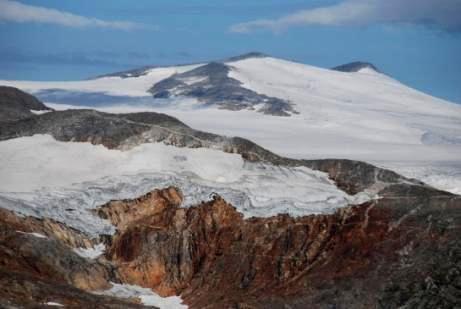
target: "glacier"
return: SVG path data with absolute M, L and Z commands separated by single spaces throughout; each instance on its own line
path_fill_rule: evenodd
M 88 143 L 60 142 L 47 135 L 35 135 L 0 142 L 0 206 L 22 214 L 55 219 L 95 237 L 101 234 L 112 234 L 116 231 L 110 223 L 97 217 L 91 210 L 113 199 L 135 198 L 152 190 L 173 186 L 180 188 L 184 196 L 183 207 L 195 205 L 210 199 L 210 193 L 219 194 L 246 216 L 269 217 L 285 212 L 294 216 L 333 212 L 338 208 L 353 204 L 358 204 L 377 197 L 375 190 L 371 189 L 352 196 L 342 191 L 329 179 L 327 174 L 304 167 L 285 167 L 244 161 L 240 155 L 204 148 L 193 149 L 168 146 L 161 143 L 144 144 L 125 151 L 108 149 L 102 146 Z

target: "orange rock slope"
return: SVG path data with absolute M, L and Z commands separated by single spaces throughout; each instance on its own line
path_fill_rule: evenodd
M 208 202 L 188 208 L 180 208 L 181 193 L 173 188 L 152 192 L 136 200 L 110 202 L 99 209 L 100 215 L 111 220 L 118 228 L 107 255 L 119 272 L 122 281 L 151 288 L 163 296 L 180 294 L 191 308 L 284 308 L 288 306 L 292 308 L 365 308 L 376 307 L 391 308 L 416 300 L 420 303 L 427 299 L 449 309 L 459 298 L 459 293 L 448 299 L 439 291 L 428 292 L 424 286 L 414 286 L 427 281 L 435 272 L 427 259 L 440 259 L 439 268 L 446 267 L 455 273 L 460 267 L 444 255 L 449 252 L 454 260 L 460 256 L 458 237 L 461 205 L 459 197 L 422 186 L 410 185 L 397 185 L 383 190 L 381 199 L 342 209 L 331 215 L 314 215 L 296 218 L 284 215 L 268 218 L 254 218 L 246 219 L 218 195 Z M 411 278 L 397 279 L 405 272 L 413 273 Z M 440 286 L 452 284 L 442 280 Z

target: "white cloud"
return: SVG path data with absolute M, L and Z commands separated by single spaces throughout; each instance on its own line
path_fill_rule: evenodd
M 91 27 L 109 28 L 123 30 L 130 30 L 143 27 L 141 24 L 124 21 L 109 21 L 77 15 L 63 11 L 43 7 L 28 5 L 16 1 L 6 0 L 0 0 L 0 21 L 9 22 L 27 23 L 31 22 L 36 23 L 42 23 L 55 24 L 68 27 L 82 28 Z
M 266 19 L 257 20 L 233 25 L 230 29 L 233 32 L 239 32 L 243 33 L 261 29 L 266 29 L 278 32 L 294 26 L 323 25 L 331 25 L 335 26 L 348 25 L 365 25 L 381 23 L 404 23 L 434 25 L 445 30 L 454 31 L 461 31 L 461 0 L 347 0 L 335 5 L 299 11 L 274 20 Z

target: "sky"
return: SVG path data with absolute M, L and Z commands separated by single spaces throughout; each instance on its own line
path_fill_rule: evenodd
M 383 72 L 416 89 L 461 104 L 461 0 L 212 0 L 189 0 L 185 1 L 165 0 L 100 0 L 40 0 L 0 0 L 0 79 L 35 80 L 76 80 L 147 65 L 166 65 L 214 60 L 255 51 L 312 65 L 328 68 L 353 61 L 370 61 Z

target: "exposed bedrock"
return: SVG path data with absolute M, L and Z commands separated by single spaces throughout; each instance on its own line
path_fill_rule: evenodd
M 155 309 L 157 307 L 148 307 L 136 303 L 137 300 L 122 299 L 113 297 L 92 294 L 76 287 L 56 281 L 34 276 L 24 272 L 17 272 L 6 270 L 0 267 L 0 308 L 10 309 L 29 308 L 73 308 L 77 309 L 84 308 L 112 309 L 143 308 L 151 308 Z
M 90 294 L 91 291 L 111 288 L 110 282 L 118 282 L 116 271 L 105 259 L 93 260 L 79 256 L 73 249 L 78 247 L 91 248 L 96 240 L 90 239 L 82 233 L 53 220 L 19 216 L 12 212 L 0 208 L 0 308 L 37 308 L 46 307 L 47 303 L 61 304 L 67 308 L 136 308 L 145 307 L 136 304 L 137 299 L 125 300 L 106 296 Z
M 287 158 L 277 155 L 250 141 L 239 137 L 227 137 L 194 130 L 176 119 L 167 115 L 154 113 L 114 114 L 103 113 L 91 110 L 70 110 L 66 111 L 53 112 L 13 122 L 2 124 L 0 128 L 0 140 L 23 136 L 30 136 L 36 134 L 49 134 L 59 141 L 90 142 L 94 144 L 101 144 L 110 149 L 128 149 L 144 143 L 161 142 L 165 144 L 180 147 L 198 148 L 203 147 L 217 149 L 230 153 L 240 154 L 244 160 L 284 166 L 304 166 L 325 172 L 335 181 L 339 188 L 350 194 L 354 194 L 373 187 L 377 184 L 383 186 L 404 181 L 415 183 L 419 182 L 407 179 L 391 171 L 379 168 L 363 162 L 339 159 L 315 160 L 298 160 Z
M 259 112 L 276 116 L 288 116 L 296 112 L 289 101 L 274 97 L 264 95 L 244 87 L 241 82 L 229 76 L 232 66 L 219 62 L 211 62 L 186 72 L 175 74 L 154 84 L 148 91 L 156 98 L 161 98 L 188 97 L 195 98 L 205 106 L 216 106 L 220 108 L 230 110 L 255 109 Z
M 32 111 L 44 112 L 53 110 L 46 106 L 35 97 L 16 88 L 4 86 L 0 86 L 0 123 L 5 122 L 10 122 L 22 119 L 31 117 L 35 115 Z
M 151 288 L 164 296 L 179 294 L 193 308 L 307 308 L 392 308 L 408 305 L 411 309 L 415 303 L 425 308 L 451 308 L 460 301 L 461 278 L 459 240 L 461 216 L 461 202 L 459 197 L 422 186 L 402 184 L 388 187 L 380 193 L 383 198 L 360 205 L 344 208 L 331 215 L 316 215 L 294 218 L 284 214 L 269 218 L 245 218 L 218 195 L 208 202 L 189 208 L 179 208 L 180 192 L 173 188 L 152 192 L 138 199 L 110 203 L 101 207 L 99 213 L 120 227 L 106 255 L 118 270 L 123 281 Z M 149 214 L 142 217 L 139 213 Z
M 98 262 L 81 257 L 72 250 L 77 247 L 87 248 L 92 247 L 94 241 L 89 239 L 85 235 L 62 224 L 48 219 L 39 219 L 31 217 L 20 217 L 9 211 L 0 209 L 0 267 L 17 272 L 24 272 L 40 278 L 50 279 L 62 283 L 67 283 L 84 290 L 91 290 L 102 289 L 110 287 L 108 282 L 111 278 L 111 268 Z

